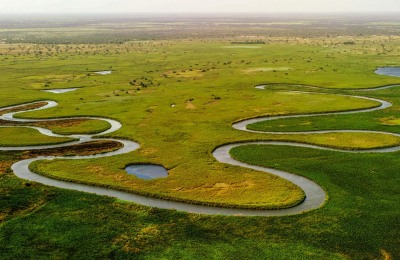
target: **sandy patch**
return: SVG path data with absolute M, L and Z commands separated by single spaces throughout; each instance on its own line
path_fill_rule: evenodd
M 192 102 L 188 101 L 187 101 L 186 104 L 186 109 L 193 110 L 197 108 L 195 106 Z

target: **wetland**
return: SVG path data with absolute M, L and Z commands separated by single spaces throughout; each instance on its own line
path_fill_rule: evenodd
M 210 259 L 214 258 L 291 259 L 399 259 L 399 152 L 399 90 L 400 42 L 398 16 L 375 16 L 368 19 L 355 15 L 338 17 L 239 17 L 227 19 L 220 17 L 152 17 L 76 18 L 72 25 L 69 18 L 27 20 L 20 18 L 0 19 L 0 69 L 6 73 L 0 73 L 0 133 L 0 256 L 5 259 L 26 258 L 77 258 Z M 126 167 L 160 167 L 161 178 L 129 174 Z M 80 86 L 78 91 L 57 95 L 44 90 L 68 90 Z

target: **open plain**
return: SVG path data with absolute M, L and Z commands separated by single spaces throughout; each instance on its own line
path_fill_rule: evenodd
M 396 259 L 400 257 L 399 215 L 400 79 L 392 71 L 400 68 L 400 23 L 379 17 L 367 21 L 360 18 L 323 19 L 289 18 L 251 18 L 232 21 L 205 17 L 162 20 L 110 20 L 106 23 L 99 18 L 90 24 L 83 19 L 71 28 L 61 20 L 46 27 L 41 21 L 30 25 L 1 20 L 0 39 L 0 253 L 1 259 L 46 258 L 95 258 L 272 259 Z M 161 166 L 169 172 L 167 177 L 147 180 L 127 173 L 125 168 L 136 164 Z M 391 75 L 376 74 L 376 69 L 390 67 Z M 63 33 L 53 35 L 54 28 Z

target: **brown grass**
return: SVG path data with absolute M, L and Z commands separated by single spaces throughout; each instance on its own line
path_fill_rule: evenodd
M 6 173 L 7 170 L 10 169 L 10 168 L 12 164 L 12 162 L 10 161 L 0 161 L 0 175 Z
M 23 153 L 23 159 L 25 159 L 40 156 L 63 156 L 68 155 L 72 156 L 77 155 L 83 156 L 87 155 L 91 155 L 108 152 L 116 150 L 122 148 L 122 144 L 121 143 L 105 140 L 97 140 L 99 141 L 94 141 L 76 145 L 72 146 L 64 147 L 49 149 L 37 150 L 27 151 Z
M 188 101 L 186 103 L 186 109 L 191 110 L 197 109 L 196 108 L 196 107 L 192 102 Z
M 68 119 L 66 120 L 47 121 L 45 122 L 36 122 L 32 124 L 34 126 L 46 128 L 48 128 L 52 126 L 63 127 L 72 127 L 77 126 L 84 122 L 91 120 L 89 119 Z
M 8 113 L 22 111 L 34 109 L 42 107 L 46 105 L 48 103 L 44 102 L 37 102 L 39 103 L 31 104 L 15 108 L 13 108 L 2 110 L 0 111 L 0 115 L 6 114 Z
M 381 253 L 383 257 L 384 260 L 391 260 L 393 259 L 391 255 L 386 250 L 382 249 L 381 248 Z
M 380 118 L 379 120 L 381 124 L 386 125 L 400 125 L 400 118 L 392 117 L 388 117 L 384 118 Z

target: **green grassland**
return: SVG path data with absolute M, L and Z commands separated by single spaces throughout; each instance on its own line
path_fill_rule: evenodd
M 138 258 L 151 259 L 162 258 L 199 259 L 222 258 L 244 258 L 263 259 L 267 257 L 278 259 L 295 259 L 309 257 L 317 259 L 345 259 L 338 251 L 347 249 L 345 243 L 325 244 L 321 239 L 313 239 L 313 236 L 319 237 L 317 229 L 319 225 L 325 225 L 320 221 L 311 225 L 302 223 L 313 217 L 307 214 L 295 217 L 275 218 L 253 218 L 210 216 L 203 216 L 149 208 L 104 197 L 47 187 L 33 183 L 22 182 L 10 174 L 0 176 L 0 188 L 3 195 L 0 199 L 1 210 L 0 243 L 0 253 L 3 259 L 28 258 L 72 258 L 79 259 L 110 258 L 115 259 Z M 365 256 L 357 252 L 361 248 L 352 248 L 351 256 Z M 1 153 L 2 160 L 11 155 Z M 379 256 L 379 252 L 372 251 L 371 256 Z M 329 225 L 334 227 L 336 221 L 332 219 Z M 306 237 L 301 233 L 308 228 Z M 289 228 L 295 229 L 289 232 Z
M 349 250 L 362 246 L 373 248 L 376 252 L 383 249 L 392 253 L 394 258 L 400 254 L 398 247 L 399 239 L 398 233 L 399 225 L 396 220 L 400 212 L 398 207 L 399 195 L 397 191 L 399 182 L 398 169 L 398 152 L 389 154 L 355 154 L 350 156 L 343 153 L 291 147 L 255 146 L 243 146 L 230 151 L 234 157 L 248 163 L 276 168 L 302 175 L 315 180 L 324 187 L 329 195 L 329 201 L 325 207 L 311 215 L 314 220 L 310 222 L 316 225 L 308 230 L 315 228 L 325 235 L 320 234 L 327 244 L 330 239 L 340 240 L 344 243 L 348 243 Z M 371 258 L 365 250 L 365 256 L 353 258 Z M 352 233 L 351 240 L 345 237 Z M 330 234 L 335 234 L 333 239 Z M 290 151 L 290 157 L 286 156 Z M 319 222 L 321 226 L 317 227 Z
M 76 140 L 72 138 L 62 138 L 45 136 L 35 129 L 29 128 L 5 127 L 7 128 L 0 127 L 0 146 L 30 146 L 37 145 L 54 144 L 58 144 L 68 142 Z
M 376 67 L 400 65 L 399 37 L 358 36 L 349 38 L 283 39 L 278 38 L 256 48 L 229 47 L 229 40 L 212 40 L 140 41 L 121 44 L 77 45 L 0 44 L 0 69 L 5 72 L 0 75 L 0 107 L 38 100 L 56 100 L 60 105 L 50 109 L 20 114 L 22 118 L 53 118 L 75 116 L 96 116 L 119 120 L 124 127 L 109 136 L 139 141 L 141 148 L 129 154 L 93 160 L 58 160 L 37 162 L 31 166 L 36 172 L 57 178 L 103 186 L 109 186 L 151 196 L 195 203 L 251 208 L 282 208 L 298 204 L 304 197 L 303 192 L 291 183 L 268 174 L 218 163 L 210 154 L 217 146 L 227 143 L 257 140 L 275 140 L 301 142 L 346 149 L 361 149 L 399 145 L 399 138 L 385 134 L 353 133 L 315 134 L 310 136 L 247 133 L 232 129 L 231 124 L 242 119 L 272 115 L 283 115 L 353 110 L 378 106 L 377 102 L 334 94 L 356 94 L 393 101 L 394 106 L 383 111 L 350 115 L 313 117 L 260 123 L 259 129 L 269 131 L 299 131 L 333 129 L 358 129 L 397 132 L 398 88 L 363 93 L 355 90 L 399 83 L 400 79 L 373 74 Z M 314 180 L 327 191 L 329 198 L 324 208 L 296 216 L 273 218 L 257 218 L 204 216 L 147 208 L 102 197 L 57 189 L 19 180 L 9 172 L 9 162 L 17 160 L 22 154 L 1 152 L 3 173 L 0 177 L 1 202 L 0 250 L 7 258 L 32 256 L 46 257 L 45 250 L 57 258 L 84 257 L 210 258 L 341 259 L 375 259 L 387 254 L 398 256 L 398 229 L 394 220 L 398 214 L 395 189 L 398 184 L 396 154 L 362 155 L 294 148 L 268 147 L 241 147 L 234 155 L 239 159 L 304 175 Z M 169 178 L 145 181 L 125 173 L 124 166 L 133 163 L 150 163 L 164 165 L 169 171 Z M 68 129 L 58 128 L 57 132 L 99 131 L 109 126 L 88 122 Z M 40 91 L 44 89 L 80 87 L 77 91 L 57 95 Z M 254 89 L 255 84 L 274 84 L 264 90 Z M 98 75 L 93 72 L 112 69 L 112 75 Z M 343 44 L 351 39 L 355 44 Z M 21 246 L 29 242 L 28 250 Z M 292 90 L 318 93 L 300 93 Z
M 106 121 L 91 119 L 80 119 L 78 120 L 70 120 L 59 122 L 55 121 L 43 123 L 38 125 L 46 128 L 52 130 L 52 132 L 61 135 L 84 134 L 94 134 L 102 132 L 110 128 L 110 124 Z

